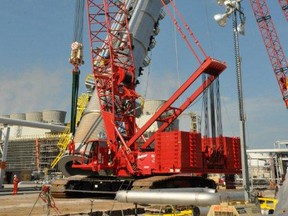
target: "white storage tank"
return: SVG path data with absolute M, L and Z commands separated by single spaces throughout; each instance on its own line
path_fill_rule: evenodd
M 137 125 L 141 128 L 162 106 L 166 101 L 164 100 L 145 100 L 144 105 L 143 111 L 143 115 L 138 118 L 137 121 Z M 160 122 L 157 121 L 153 123 L 147 131 L 150 132 L 154 132 L 159 129 L 162 125 L 164 123 Z M 175 119 L 171 125 L 166 129 L 168 131 L 179 130 L 179 119 Z
M 161 106 L 165 103 L 165 100 L 145 100 L 144 105 L 143 111 L 143 115 L 148 115 L 153 114 L 158 110 L 162 107 Z
M 81 144 L 88 136 L 88 139 L 98 139 L 100 135 L 106 136 L 106 134 L 104 124 L 101 113 L 100 108 L 99 100 L 97 94 L 94 92 L 91 97 L 89 103 L 87 107 L 82 115 L 81 120 L 76 131 L 74 140 L 76 144 L 76 148 L 78 148 L 78 144 Z
M 26 120 L 26 114 L 24 113 L 14 113 L 10 115 L 10 118 L 13 119 Z
M 56 124 L 64 124 L 66 115 L 66 112 L 65 111 L 55 110 L 46 110 L 42 112 L 43 116 L 43 122 L 51 123 Z
M 38 122 L 42 122 L 43 120 L 43 116 L 42 112 L 29 112 L 27 113 L 26 114 L 26 120 L 29 121 Z

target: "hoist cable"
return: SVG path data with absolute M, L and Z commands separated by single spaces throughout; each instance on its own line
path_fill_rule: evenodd
M 75 11 L 74 28 L 74 34 L 73 41 L 76 41 L 82 43 L 83 37 L 83 28 L 84 10 L 84 5 L 85 1 L 81 0 L 76 0 L 75 5 Z

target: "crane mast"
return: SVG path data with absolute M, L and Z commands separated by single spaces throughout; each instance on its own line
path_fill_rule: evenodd
M 278 36 L 271 16 L 268 7 L 266 0 L 249 0 L 255 17 L 268 55 L 274 72 L 284 101 L 287 109 L 288 107 L 288 65 L 287 60 L 284 53 Z M 281 5 L 285 5 L 283 4 L 288 1 L 279 1 Z M 284 11 L 283 7 L 282 8 Z

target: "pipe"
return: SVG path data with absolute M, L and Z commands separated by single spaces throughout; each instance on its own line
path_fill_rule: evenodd
M 66 126 L 57 125 L 44 123 L 28 121 L 25 120 L 13 119 L 2 117 L 0 117 L 0 123 L 6 124 L 9 125 L 14 125 L 30 127 L 36 128 L 40 128 L 47 129 L 58 132 L 63 132 L 65 130 Z
M 198 192 L 188 191 L 190 190 L 184 191 L 170 191 L 160 190 L 152 189 L 154 190 L 142 191 L 118 191 L 116 194 L 116 200 L 120 202 L 127 203 L 151 204 L 182 205 L 191 205 L 203 207 L 209 206 L 214 204 L 218 204 L 222 202 L 234 200 L 233 201 L 244 201 L 244 191 L 233 191 L 220 193 Z
M 199 187 L 192 188 L 188 187 L 190 188 L 171 188 L 155 189 L 151 189 L 148 191 L 159 191 L 163 192 L 161 191 L 174 192 L 203 192 L 212 193 L 216 193 L 216 189 L 209 188 L 205 188 Z

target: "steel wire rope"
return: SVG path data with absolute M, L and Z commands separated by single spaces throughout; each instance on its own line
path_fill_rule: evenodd
M 177 34 L 177 30 L 176 25 L 172 25 L 174 26 L 173 31 L 174 29 L 174 42 L 175 58 L 175 64 L 177 76 L 177 80 L 178 88 L 180 88 L 181 84 L 180 85 L 180 80 L 179 63 L 178 47 Z M 173 14 L 176 20 L 176 11 L 175 6 L 176 8 L 176 2 L 174 2 L 175 7 L 173 7 Z M 179 122 L 180 120 L 181 118 L 183 122 L 183 115 L 180 115 L 179 118 Z M 180 101 L 182 101 L 182 94 L 179 98 Z
M 84 1 L 80 0 L 78 0 L 76 1 L 75 12 L 75 17 L 73 30 L 74 34 L 73 37 L 73 41 L 77 41 L 81 43 L 82 43 L 83 37 L 83 26 L 84 8 Z
M 211 26 L 208 17 L 209 17 L 211 13 L 208 13 L 208 8 L 207 1 L 205 1 L 205 10 L 206 18 L 207 28 L 208 38 L 212 39 L 211 38 Z M 231 116 L 228 114 L 230 113 L 225 102 L 225 100 L 221 100 L 221 96 L 220 98 L 221 104 L 221 112 L 224 105 L 225 112 L 224 112 L 227 118 L 229 125 L 233 125 L 231 120 Z M 214 50 L 215 45 L 214 44 L 214 40 L 209 40 L 209 44 L 211 51 L 212 55 L 214 56 L 215 51 Z M 228 128 L 232 129 L 232 134 L 236 134 L 236 132 L 235 128 L 231 127 Z M 219 83 L 220 79 L 220 76 L 214 81 L 217 81 L 217 79 Z M 220 82 L 219 84 L 218 82 L 219 86 L 218 88 L 220 89 Z M 223 132 L 223 128 L 222 129 L 222 134 Z M 223 89 L 220 90 L 223 91 Z M 224 91 L 225 93 L 225 88 Z M 222 105 L 223 103 L 223 107 Z M 224 126 L 220 126 L 222 127 Z
M 147 95 L 147 93 L 149 85 L 149 81 L 151 69 L 150 63 L 147 68 L 148 73 L 147 71 L 146 84 L 145 82 L 146 85 L 144 91 L 144 101 L 146 99 Z M 149 52 L 151 52 L 149 57 L 150 57 L 151 60 L 152 58 L 152 51 Z
M 175 57 L 175 65 L 177 74 L 177 78 L 178 86 L 179 87 L 181 86 L 180 81 L 179 65 L 178 47 L 177 38 L 177 30 L 176 25 L 172 25 L 174 26 L 174 41 Z M 174 6 L 173 8 L 173 14 L 175 18 L 176 16 L 176 12 Z M 174 3 L 175 5 L 176 7 L 176 3 Z
M 173 18 L 170 13 L 170 15 L 174 24 L 174 43 L 175 55 L 176 67 L 178 86 L 179 87 L 181 86 L 180 81 L 179 62 L 178 44 L 177 41 L 177 31 L 180 31 L 180 33 L 183 33 L 181 29 L 177 24 L 177 19 L 176 15 L 178 15 L 180 20 L 184 23 L 186 29 L 188 30 L 189 34 L 193 39 L 196 44 L 199 48 L 203 55 L 206 56 L 205 52 L 204 51 L 198 41 L 195 37 L 193 33 L 191 31 L 188 25 L 182 16 L 177 9 L 177 7 L 176 2 L 170 1 L 170 2 L 173 6 Z M 188 106 L 187 109 L 196 104 L 203 96 L 200 96 L 197 100 Z M 166 8 L 168 12 L 170 12 L 169 11 L 166 4 L 166 6 L 164 5 Z M 188 48 L 192 48 L 189 45 L 188 43 Z M 179 99 L 181 101 L 182 94 Z M 183 114 L 182 116 L 181 114 L 179 118 L 182 118 Z M 196 59 L 199 59 L 196 57 L 195 55 Z M 193 52 L 192 52 L 193 54 L 195 53 Z
M 210 110 L 211 130 L 212 136 L 222 136 L 223 132 L 222 126 L 221 105 L 220 88 L 220 84 L 219 77 L 217 77 L 213 83 L 209 86 L 210 100 Z M 214 57 L 214 51 L 212 42 L 211 37 L 211 31 L 208 19 L 207 2 L 205 1 L 204 5 L 206 17 L 206 22 L 209 41 L 210 49 L 212 50 L 212 54 Z M 206 105 L 205 103 L 203 107 L 205 110 L 205 112 L 208 112 L 208 102 L 207 104 L 208 98 L 208 94 L 206 91 L 204 94 L 205 96 L 203 100 L 204 104 L 206 100 Z M 209 114 L 205 113 L 205 118 L 207 118 Z M 205 124 L 205 128 L 206 128 L 210 127 L 210 125 L 206 126 L 206 122 Z M 205 119 L 205 121 L 209 124 L 209 121 Z M 204 81 L 206 77 L 203 76 Z M 215 105 L 216 102 L 216 107 Z

